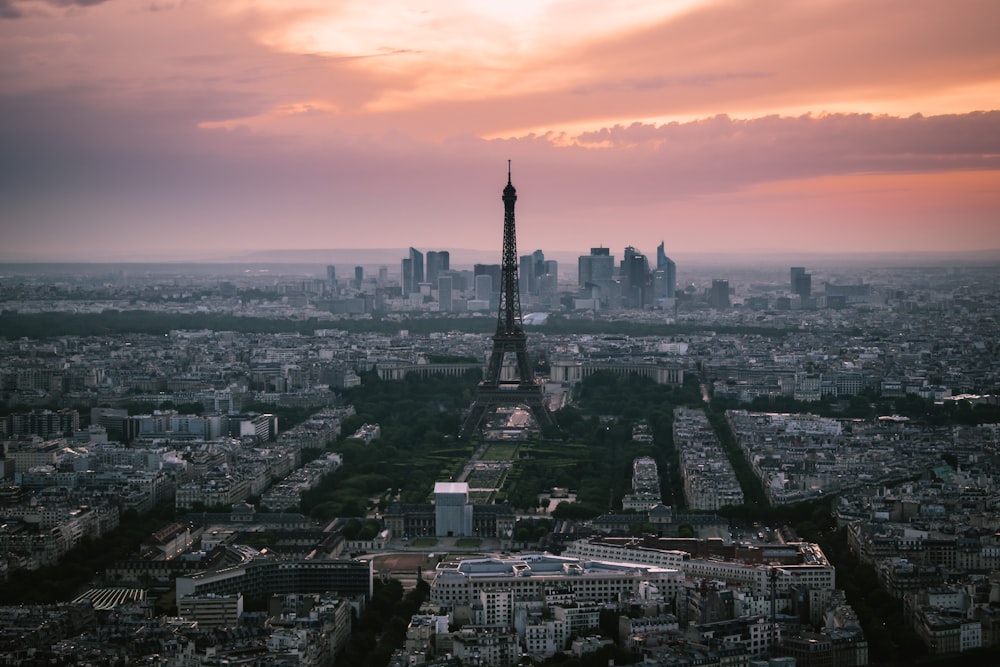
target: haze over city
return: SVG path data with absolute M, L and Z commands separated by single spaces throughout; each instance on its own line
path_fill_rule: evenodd
M 1000 4 L 984 0 L 824 3 L 729 1 L 633 2 L 621 7 L 592 2 L 422 3 L 276 0 L 138 3 L 109 0 L 0 0 L 0 261 L 210 261 L 259 250 L 430 247 L 499 250 L 507 159 L 518 191 L 519 248 L 582 251 L 592 246 L 653 248 L 662 238 L 669 253 L 848 252 L 963 252 L 1000 248 L 1000 43 L 996 38 Z

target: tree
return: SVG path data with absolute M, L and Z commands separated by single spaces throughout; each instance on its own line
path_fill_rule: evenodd
M 697 535 L 691 523 L 684 523 L 679 525 L 677 531 L 678 537 L 683 538 L 693 538 Z

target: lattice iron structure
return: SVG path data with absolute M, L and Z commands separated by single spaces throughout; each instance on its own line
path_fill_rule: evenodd
M 465 421 L 460 435 L 465 438 L 480 430 L 485 417 L 501 407 L 523 406 L 530 411 L 539 427 L 555 426 L 554 420 L 545 403 L 543 386 L 536 380 L 527 353 L 527 339 L 523 325 L 519 290 L 514 208 L 517 196 L 511 181 L 510 164 L 508 160 L 508 182 L 501 195 L 505 208 L 500 298 L 496 332 L 493 337 L 493 347 L 485 378 L 478 385 L 476 398 Z M 508 353 L 516 356 L 517 380 L 504 382 L 501 378 L 504 361 Z

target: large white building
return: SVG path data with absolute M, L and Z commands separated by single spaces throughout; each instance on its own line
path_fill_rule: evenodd
M 472 605 L 480 601 L 482 592 L 503 590 L 509 591 L 513 602 L 546 600 L 554 591 L 570 594 L 579 601 L 614 602 L 640 597 L 643 583 L 653 583 L 658 592 L 671 601 L 681 589 L 683 575 L 677 570 L 647 565 L 611 563 L 553 556 L 545 554 L 530 554 L 517 557 L 497 557 L 440 562 L 431 587 L 431 601 L 445 606 Z
M 730 559 L 721 554 L 697 556 L 675 549 L 657 548 L 654 543 L 634 538 L 584 538 L 571 543 L 562 553 L 566 556 L 597 559 L 626 564 L 637 564 L 676 569 L 689 579 L 702 578 L 744 584 L 757 593 L 770 592 L 772 571 L 776 574 L 775 587 L 778 594 L 787 594 L 790 587 L 806 585 L 813 590 L 832 590 L 835 586 L 835 569 L 828 561 L 819 546 L 811 543 L 791 543 L 758 547 L 736 545 L 728 548 L 734 552 Z
M 473 535 L 473 506 L 469 498 L 469 488 L 466 482 L 437 482 L 434 489 L 435 503 L 435 533 L 437 537 L 460 537 Z

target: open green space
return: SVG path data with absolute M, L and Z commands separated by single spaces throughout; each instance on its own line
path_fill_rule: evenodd
M 659 385 L 645 378 L 597 372 L 579 385 L 573 406 L 555 413 L 560 429 L 557 438 L 516 443 L 489 443 L 482 459 L 512 461 L 512 466 L 498 482 L 503 488 L 491 500 L 509 503 L 514 509 L 531 511 L 539 507 L 538 494 L 557 486 L 572 489 L 577 495 L 577 503 L 561 503 L 557 509 L 563 515 L 593 516 L 620 508 L 621 497 L 631 490 L 632 461 L 639 456 L 653 456 L 661 470 L 664 501 L 676 503 L 680 486 L 671 432 L 673 409 L 676 405 L 701 405 L 701 397 L 694 377 L 682 387 Z M 405 504 L 431 501 L 434 482 L 457 479 L 477 442 L 457 440 L 461 415 L 474 399 L 477 377 L 411 376 L 400 382 L 382 382 L 375 373 L 364 374 L 361 385 L 344 393 L 344 400 L 353 403 L 357 414 L 343 422 L 343 433 L 351 433 L 364 422 L 381 424 L 383 437 L 368 445 L 346 440 L 331 446 L 344 455 L 344 465 L 303 497 L 302 510 L 318 519 L 364 515 L 368 498 L 382 494 L 382 508 L 395 497 Z M 633 425 L 641 420 L 650 424 L 654 442 L 634 442 L 631 437 Z
M 491 443 L 486 449 L 481 459 L 488 461 L 505 461 L 514 459 L 519 449 L 519 445 L 511 443 Z
M 368 445 L 347 439 L 330 446 L 342 454 L 345 464 L 302 497 L 302 510 L 318 519 L 325 520 L 338 516 L 363 516 L 368 497 L 384 492 L 383 511 L 392 497 L 406 503 L 422 503 L 430 500 L 435 482 L 456 478 L 473 452 L 473 443 L 457 439 L 462 411 L 472 402 L 477 378 L 436 376 L 424 379 L 412 375 L 400 382 L 381 381 L 375 372 L 363 375 L 361 386 L 344 392 L 344 400 L 354 405 L 356 414 L 343 422 L 342 433 L 351 434 L 364 423 L 379 423 L 382 429 L 382 436 Z
M 562 440 L 544 440 L 522 444 L 504 489 L 508 502 L 517 508 L 530 509 L 538 506 L 538 495 L 554 486 L 572 489 L 577 495 L 577 503 L 559 503 L 555 516 L 576 517 L 595 516 L 603 512 L 619 510 L 622 496 L 631 490 L 632 461 L 639 456 L 649 456 L 656 460 L 661 474 L 662 494 L 667 503 L 679 497 L 680 477 L 676 473 L 676 455 L 673 450 L 672 433 L 673 408 L 678 405 L 700 405 L 701 401 L 697 383 L 693 377 L 682 387 L 659 385 L 648 379 L 635 376 L 620 376 L 607 372 L 593 374 L 578 385 L 573 405 L 558 412 L 556 418 L 561 430 Z M 654 435 L 653 443 L 632 441 L 632 427 L 640 421 L 648 423 Z

